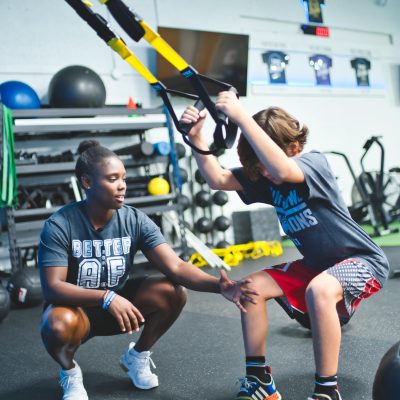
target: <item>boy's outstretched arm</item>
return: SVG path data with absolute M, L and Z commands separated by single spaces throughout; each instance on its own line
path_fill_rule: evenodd
M 238 191 L 242 190 L 242 187 L 230 170 L 222 168 L 214 155 L 203 155 L 196 152 L 192 152 L 195 158 L 202 176 L 203 176 L 210 188 L 215 190 Z M 195 123 L 188 135 L 190 140 L 196 147 L 207 150 L 208 146 L 202 134 L 202 130 L 207 113 L 205 109 L 199 112 L 194 106 L 187 107 L 182 116 L 181 121 L 185 123 Z
M 258 159 L 268 172 L 268 177 L 276 183 L 288 182 L 299 183 L 304 181 L 304 175 L 302 171 L 295 161 L 285 153 L 285 151 L 278 146 L 245 110 L 237 97 L 232 92 L 224 91 L 218 95 L 215 107 L 222 111 L 233 121 L 237 124 L 256 154 Z

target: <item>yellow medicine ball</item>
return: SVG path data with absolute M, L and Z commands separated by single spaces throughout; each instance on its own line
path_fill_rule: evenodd
M 159 177 L 155 177 L 150 180 L 147 187 L 149 194 L 154 195 L 163 195 L 168 194 L 170 190 L 170 186 L 167 180 L 163 178 Z

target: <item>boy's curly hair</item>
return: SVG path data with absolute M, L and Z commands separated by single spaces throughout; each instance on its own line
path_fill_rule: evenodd
M 304 124 L 301 128 L 299 121 L 293 117 L 280 107 L 271 107 L 254 114 L 253 118 L 257 123 L 265 132 L 281 149 L 285 150 L 288 145 L 293 142 L 298 141 L 300 145 L 300 151 L 302 151 L 307 140 L 309 130 Z M 255 181 L 259 178 L 258 164 L 259 160 L 253 149 L 245 137 L 242 133 L 239 139 L 237 150 L 241 164 L 242 164 L 246 175 L 250 180 Z

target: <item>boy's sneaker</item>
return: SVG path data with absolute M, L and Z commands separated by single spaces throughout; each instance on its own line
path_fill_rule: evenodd
M 282 400 L 281 396 L 277 390 L 272 376 L 271 374 L 267 373 L 266 376 L 268 382 L 264 382 L 260 381 L 256 376 L 248 375 L 238 380 L 241 382 L 241 387 L 239 392 L 235 400 L 252 400 L 256 399 L 263 400 Z
M 338 390 L 336 388 L 334 394 L 335 395 L 330 395 L 318 393 L 314 393 L 311 397 L 308 398 L 308 400 L 342 400 L 342 398 Z
M 131 342 L 128 350 L 120 359 L 120 363 L 122 368 L 126 371 L 128 375 L 131 379 L 135 387 L 146 390 L 151 389 L 158 386 L 159 384 L 157 375 L 152 373 L 150 367 L 156 368 L 156 367 L 150 356 L 153 354 L 149 351 L 146 351 L 139 353 L 134 350 L 135 342 Z
M 83 385 L 83 380 L 81 368 L 79 366 L 76 361 L 74 361 L 75 367 L 69 370 L 65 370 L 61 369 L 60 374 L 60 378 L 59 382 L 63 390 L 63 400 L 88 400 L 88 396 L 86 391 Z

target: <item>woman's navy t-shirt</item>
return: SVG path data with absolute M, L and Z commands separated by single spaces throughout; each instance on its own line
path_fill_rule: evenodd
M 121 208 L 113 211 L 113 216 L 103 228 L 95 230 L 87 215 L 85 202 L 81 201 L 64 206 L 50 217 L 46 222 L 41 234 L 38 252 L 38 260 L 39 268 L 54 267 L 68 267 L 67 282 L 86 288 L 95 289 L 110 289 L 117 291 L 123 287 L 129 276 L 135 254 L 139 249 L 143 251 L 149 250 L 166 242 L 158 227 L 146 214 L 132 207 L 125 205 Z

